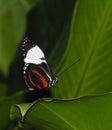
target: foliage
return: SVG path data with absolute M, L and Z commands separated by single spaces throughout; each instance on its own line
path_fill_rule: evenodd
M 92 1 L 88 0 L 70 0 L 72 1 L 65 0 L 59 1 L 61 0 L 45 0 L 21 0 L 19 1 L 15 0 L 9 1 L 5 0 L 1 0 L 0 3 L 0 65 L 0 107 L 1 105 L 0 114 L 0 121 L 0 130 L 6 129 L 11 130 L 23 130 L 27 129 L 42 130 L 58 129 L 79 130 L 111 130 L 112 126 L 111 121 L 112 103 L 112 79 L 112 70 L 111 66 L 112 62 L 112 54 L 111 56 L 112 48 L 112 36 L 111 38 L 112 30 L 111 24 L 112 22 L 112 0 L 96 0 Z M 48 90 L 44 90 L 36 92 L 29 92 L 25 90 L 25 85 L 22 79 L 22 74 L 23 60 L 21 52 L 21 41 L 26 36 L 30 37 L 34 42 L 35 40 L 45 53 L 49 63 L 55 74 L 59 79 L 58 83 Z

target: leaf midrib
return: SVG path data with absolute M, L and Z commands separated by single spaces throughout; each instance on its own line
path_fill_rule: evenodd
M 45 107 L 45 109 L 49 110 L 51 112 L 55 115 L 61 120 L 69 126 L 71 128 L 76 130 L 78 129 L 74 128 L 75 126 L 74 127 L 71 123 L 70 125 L 70 122 L 69 122 L 64 118 L 61 116 L 60 117 L 61 114 L 56 113 L 54 110 L 47 106 L 43 104 L 39 104 Z
M 105 8 L 104 12 L 102 13 L 105 15 L 103 15 L 101 20 L 99 21 L 100 23 L 99 22 L 99 27 L 96 34 L 92 44 L 90 44 L 94 46 L 91 47 L 91 51 L 90 51 L 88 59 L 85 66 L 84 70 L 82 74 L 82 77 L 80 79 L 79 86 L 78 86 L 74 97 L 76 97 L 80 96 L 80 94 L 83 89 L 84 84 L 83 86 L 85 80 L 87 76 L 87 74 L 89 71 L 88 72 L 89 68 L 89 67 L 92 61 L 92 58 L 97 47 L 98 40 L 99 42 L 102 37 L 104 32 L 105 31 L 100 31 L 103 30 L 104 30 L 104 28 L 108 20 L 104 17 L 109 14 L 106 13 L 110 13 L 109 12 L 108 8 L 109 2 Z

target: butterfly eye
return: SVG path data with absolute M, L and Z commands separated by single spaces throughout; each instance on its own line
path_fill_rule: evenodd
M 54 80 L 55 82 L 56 84 L 58 82 L 58 78 L 56 76 Z

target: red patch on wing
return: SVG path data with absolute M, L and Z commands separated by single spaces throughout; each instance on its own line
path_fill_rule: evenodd
M 46 88 L 48 87 L 48 83 L 44 77 L 37 71 L 36 70 L 32 70 L 32 72 L 39 76 L 42 83 L 43 83 L 43 87 Z
M 34 83 L 31 77 L 29 71 L 28 73 L 28 77 L 31 84 L 36 87 L 40 90 L 41 89 L 41 85 L 40 87 L 39 85 Z

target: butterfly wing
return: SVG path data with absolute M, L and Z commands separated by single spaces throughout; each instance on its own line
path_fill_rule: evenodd
M 45 57 L 43 52 L 42 51 L 37 45 L 33 43 L 29 40 L 27 39 L 28 38 L 24 39 L 22 47 L 24 48 L 22 48 L 23 52 L 23 56 L 25 57 L 24 60 L 25 64 L 26 63 L 41 64 L 41 63 L 44 62 L 46 63 Z
M 26 64 L 24 68 L 24 78 L 27 85 L 30 90 L 37 89 L 38 89 L 38 90 L 47 88 L 49 85 L 50 80 L 48 76 L 47 76 L 45 72 L 41 66 L 41 65 L 30 64 Z
M 45 58 L 44 54 L 40 48 L 35 44 L 30 41 L 31 40 L 25 39 L 24 40 L 22 47 L 23 45 L 23 53 L 25 65 L 24 66 L 24 73 L 23 71 L 25 81 L 27 85 L 30 90 L 38 89 L 39 90 L 44 88 L 44 89 L 53 85 L 55 78 L 51 71 L 47 62 Z

